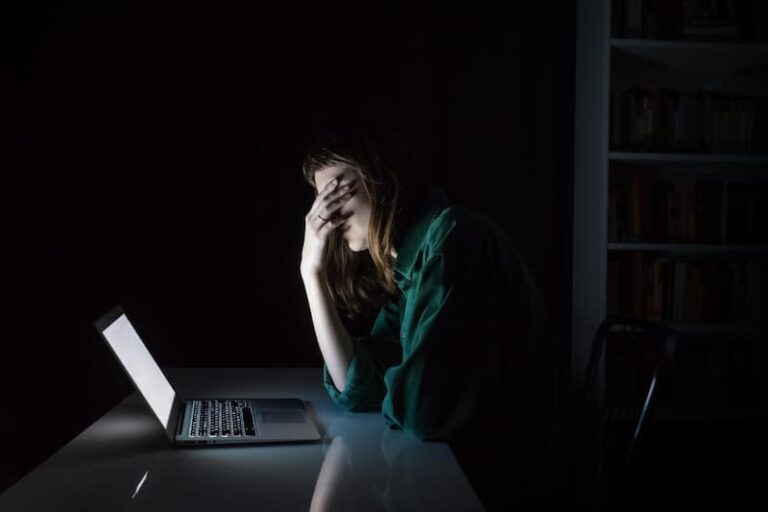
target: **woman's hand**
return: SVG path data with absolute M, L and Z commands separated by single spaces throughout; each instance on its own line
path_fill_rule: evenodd
M 347 177 L 342 180 L 337 178 L 328 183 L 317 196 L 311 208 L 305 218 L 305 234 L 300 267 L 302 276 L 322 274 L 325 269 L 325 248 L 328 236 L 335 229 L 344 224 L 348 216 L 343 216 L 340 211 L 342 207 L 355 193 L 354 187 L 355 177 Z

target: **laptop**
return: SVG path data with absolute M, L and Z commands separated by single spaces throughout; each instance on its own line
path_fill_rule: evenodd
M 321 436 L 312 420 L 308 417 L 304 402 L 297 398 L 241 398 L 199 399 L 179 397 L 147 349 L 122 308 L 118 306 L 95 322 L 96 328 L 106 341 L 138 391 L 158 420 L 173 444 L 185 446 L 195 445 L 221 445 L 320 440 Z

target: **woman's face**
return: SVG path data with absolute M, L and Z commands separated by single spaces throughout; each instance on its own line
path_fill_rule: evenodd
M 345 179 L 355 179 L 355 193 L 336 213 L 346 218 L 346 222 L 337 228 L 342 231 L 342 235 L 352 251 L 357 252 L 368 250 L 367 236 L 372 207 L 371 199 L 363 188 L 357 173 L 354 169 L 346 166 L 333 166 L 324 168 L 316 172 L 314 177 L 317 190 L 321 191 L 331 180 L 338 177 L 340 182 Z

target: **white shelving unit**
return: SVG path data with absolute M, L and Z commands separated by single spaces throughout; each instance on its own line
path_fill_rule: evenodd
M 768 155 L 630 152 L 614 150 L 610 147 L 610 94 L 613 89 L 633 85 L 688 90 L 710 90 L 731 85 L 741 91 L 759 91 L 759 81 L 751 80 L 749 73 L 768 65 L 768 44 L 760 44 L 623 39 L 611 37 L 611 0 L 579 0 L 577 15 L 574 180 L 574 234 L 572 320 L 572 371 L 577 387 L 583 381 L 593 336 L 599 324 L 607 315 L 608 265 L 610 254 L 617 252 L 659 252 L 669 254 L 691 254 L 704 257 L 724 255 L 768 256 L 768 245 L 641 243 L 610 243 L 608 237 L 608 194 L 612 173 L 616 167 L 632 167 L 661 176 L 680 174 L 759 182 L 768 182 Z M 754 323 L 678 326 L 689 335 L 764 337 L 768 334 L 766 326 Z

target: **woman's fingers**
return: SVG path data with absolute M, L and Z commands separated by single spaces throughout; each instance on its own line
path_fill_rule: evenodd
M 318 216 L 325 219 L 329 219 L 334 216 L 335 213 L 342 208 L 345 203 L 349 201 L 356 191 L 352 189 L 343 189 L 345 190 L 340 190 L 329 197 L 327 201 L 317 212 Z
M 317 208 L 327 197 L 335 192 L 342 187 L 349 184 L 354 181 L 355 177 L 348 177 L 341 179 L 339 178 L 332 180 L 324 186 L 322 190 L 318 192 L 310 212 L 311 213 L 313 209 L 317 209 Z
M 342 223 L 348 218 L 350 214 L 344 215 L 340 215 L 339 211 L 344 204 L 351 199 L 354 194 L 354 191 L 350 192 L 347 192 L 328 204 L 314 216 L 315 228 L 318 231 L 326 225 L 331 224 L 337 226 Z
M 337 189 L 339 185 L 339 180 L 340 179 L 336 178 L 327 183 L 324 187 L 318 194 L 315 199 L 311 208 L 308 215 L 313 215 L 320 207 L 323 201 L 326 197 Z
M 345 178 L 341 180 L 338 179 L 330 181 L 317 196 L 313 205 L 309 212 L 310 216 L 316 214 L 329 203 L 337 199 L 347 191 L 354 184 L 355 180 L 354 178 Z M 327 218 L 325 215 L 322 216 Z
M 325 221 L 319 218 L 316 220 L 315 229 L 317 236 L 321 239 L 325 239 L 331 231 L 332 231 L 343 225 L 352 214 L 350 211 L 346 213 L 330 214 L 330 217 L 326 217 Z
M 326 184 L 315 200 L 310 211 L 306 216 L 307 224 L 319 240 L 325 240 L 330 232 L 342 225 L 352 215 L 351 211 L 344 214 L 339 210 L 356 194 L 357 185 L 355 176 L 342 179 L 336 179 Z
M 324 222 L 318 230 L 318 235 L 324 239 L 330 232 L 338 227 L 344 223 L 346 219 L 339 217 L 335 217 L 337 218 L 330 219 L 326 222 Z
M 356 185 L 345 187 L 356 182 L 356 176 L 348 176 L 344 178 L 337 178 L 326 184 L 316 197 L 309 211 L 305 217 L 305 238 L 302 253 L 301 268 L 314 271 L 323 268 L 325 264 L 324 247 L 330 232 L 343 225 L 353 212 L 343 212 L 339 209 L 353 196 Z
M 308 214 L 308 218 L 315 218 L 319 215 L 326 219 L 352 195 L 354 195 L 355 186 L 354 179 L 346 179 L 339 184 L 338 188 L 333 188 L 326 186 L 321 194 L 317 196 Z M 346 200 L 343 196 L 347 195 Z

